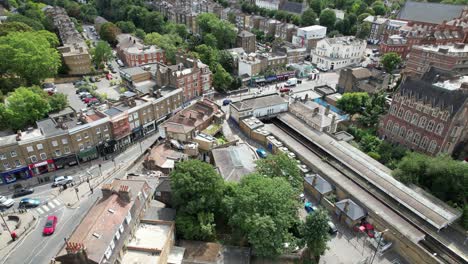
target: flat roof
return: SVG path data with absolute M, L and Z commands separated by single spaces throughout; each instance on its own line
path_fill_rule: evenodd
M 274 94 L 270 94 L 268 95 L 250 98 L 230 104 L 232 105 L 239 111 L 243 111 L 249 109 L 257 109 L 274 106 L 277 105 L 287 103 L 285 104 L 289 103 L 282 98 L 282 97 L 275 93 Z
M 155 263 L 159 263 L 160 257 L 159 255 L 149 252 L 140 251 L 129 249 L 127 249 L 123 256 L 121 262 L 119 263 L 126 264 L 142 264 Z
M 170 238 L 171 232 L 171 225 L 165 224 L 151 223 L 143 222 L 145 220 L 140 220 L 142 221 L 139 225 L 136 231 L 134 231 L 132 241 L 131 239 L 127 245 L 127 247 L 151 248 L 160 249 L 162 250 L 166 242 Z

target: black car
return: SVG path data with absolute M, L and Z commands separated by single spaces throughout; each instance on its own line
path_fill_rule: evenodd
M 14 198 L 27 195 L 30 194 L 32 194 L 34 191 L 34 189 L 30 188 L 29 189 L 25 188 L 23 188 L 15 190 L 13 195 L 12 197 Z

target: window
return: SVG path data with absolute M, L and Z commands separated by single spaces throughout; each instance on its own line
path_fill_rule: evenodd
M 108 127 L 107 124 L 104 128 L 104 131 L 108 131 Z
M 37 144 L 36 146 L 38 150 L 42 150 L 43 149 L 43 145 L 41 144 Z
M 31 162 L 33 163 L 37 162 L 37 157 L 34 155 L 30 157 Z
M 133 121 L 133 115 L 130 114 L 128 119 L 130 122 Z
M 88 138 L 89 136 L 87 132 L 84 132 L 84 138 Z
M 419 117 L 418 114 L 414 113 L 416 114 L 413 114 L 411 122 L 412 124 L 417 125 Z
M 405 121 L 410 122 L 411 116 L 411 111 L 407 110 L 405 113 L 404 121 L 405 119 Z
M 401 127 L 400 129 L 399 136 L 403 138 L 405 137 L 406 132 L 406 128 L 405 127 Z
M 84 150 L 84 145 L 83 144 L 79 144 L 79 150 L 82 151 Z
M 100 128 L 96 128 L 96 134 L 100 134 L 101 132 Z
M 62 140 L 62 144 L 66 145 L 67 143 L 68 145 L 68 139 L 66 138 L 62 138 L 61 142 Z
M 397 110 L 397 106 L 395 105 L 393 105 L 390 111 L 391 114 L 394 115 L 395 115 Z
M 55 149 L 55 155 L 57 156 L 61 156 L 61 152 L 58 148 L 56 151 Z
M 448 111 L 444 111 L 441 117 L 442 120 L 447 121 L 448 120 L 449 112 Z
M 435 133 L 439 135 L 441 135 L 443 131 L 444 127 L 445 126 L 441 123 L 439 123 L 436 128 Z
M 432 131 L 434 128 L 435 122 L 432 120 L 430 120 L 428 124 L 426 129 L 431 132 L 432 132 Z
M 11 168 L 9 163 L 8 162 L 4 162 L 4 164 L 3 165 L 6 170 L 7 170 Z
M 107 140 L 111 138 L 110 137 L 109 134 L 106 134 L 105 137 Z
M 423 116 L 423 117 L 420 118 L 419 125 L 420 127 L 425 128 L 427 122 L 427 118 Z
M 20 160 L 15 160 L 15 165 L 16 167 L 20 167 L 21 165 L 21 164 Z
M 402 108 L 401 107 L 398 111 L 397 117 L 400 118 L 403 116 L 404 109 Z
M 6 155 L 3 153 L 0 154 L 0 159 L 2 160 L 6 159 Z
M 392 132 L 394 135 L 398 135 L 399 129 L 399 125 L 395 123 L 393 127 Z
M 33 152 L 34 150 L 32 146 L 28 146 L 27 149 L 28 152 Z
M 16 151 L 11 151 L 10 153 L 11 157 L 16 157 L 17 155 Z
M 428 151 L 431 153 L 435 153 L 434 152 L 437 146 L 437 142 L 434 140 L 433 139 L 430 143 Z
M 55 140 L 51 142 L 51 143 L 53 147 L 57 147 L 58 146 L 58 142 Z
M 69 147 L 65 147 L 64 150 L 65 155 L 66 154 L 70 153 L 70 148 Z
M 421 142 L 420 146 L 422 149 L 426 149 L 428 145 L 428 143 L 429 141 L 427 137 L 423 137 L 422 141 Z
M 42 160 L 46 160 L 47 159 L 47 155 L 44 153 L 40 153 L 40 157 Z
M 78 133 L 78 135 L 76 135 L 76 139 L 77 141 L 81 141 L 81 137 Z
M 414 136 L 413 140 L 413 144 L 414 144 L 418 145 L 420 140 L 420 134 L 418 133 L 417 132 Z

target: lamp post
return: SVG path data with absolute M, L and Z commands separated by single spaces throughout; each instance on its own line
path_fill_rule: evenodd
M 102 177 L 102 164 L 99 164 L 100 177 L 101 175 Z
M 76 186 L 75 188 L 76 196 L 77 196 L 77 200 L 80 201 L 79 194 L 78 195 L 79 190 Z
M 383 237 L 383 234 L 388 231 L 390 230 L 388 229 L 386 229 L 380 233 L 380 235 L 377 246 L 374 253 L 373 258 L 372 256 L 370 264 L 372 264 L 374 260 L 378 250 L 380 247 L 381 242 Z
M 11 234 L 11 231 L 7 224 L 7 223 L 4 218 L 2 213 L 0 213 L 0 218 L 1 216 L 2 220 L 4 223 L 9 233 Z

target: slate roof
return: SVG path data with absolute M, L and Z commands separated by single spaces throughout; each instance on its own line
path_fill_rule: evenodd
M 280 10 L 283 10 L 289 12 L 298 14 L 302 14 L 305 10 L 303 10 L 303 4 L 298 2 L 286 1 L 280 8 Z
M 399 19 L 437 24 L 441 24 L 444 20 L 449 21 L 460 16 L 465 6 L 463 5 L 444 4 L 436 3 L 419 2 L 407 1 L 401 10 L 398 16 Z
M 214 161 L 223 178 L 227 181 L 232 181 L 239 182 L 241 178 L 245 175 L 250 173 L 254 171 L 255 167 L 254 161 L 255 157 L 254 155 L 247 145 L 242 144 L 237 146 L 232 146 L 225 148 L 213 149 L 212 153 Z
M 268 95 L 259 97 L 251 98 L 237 102 L 233 103 L 232 105 L 236 107 L 239 111 L 242 111 L 248 109 L 258 109 L 285 103 L 286 101 L 277 94 L 270 94 L 272 95 Z
M 332 191 L 332 185 L 327 181 L 317 174 L 312 174 L 314 175 L 309 174 L 303 179 L 321 194 L 324 195 Z M 314 185 L 314 180 L 316 177 L 315 183 Z
M 351 219 L 354 221 L 358 220 L 366 216 L 366 213 L 363 208 L 356 204 L 353 200 L 349 199 L 345 199 L 336 203 L 336 206 L 343 212 Z M 345 212 L 345 207 L 347 203 L 348 204 L 348 208 Z

